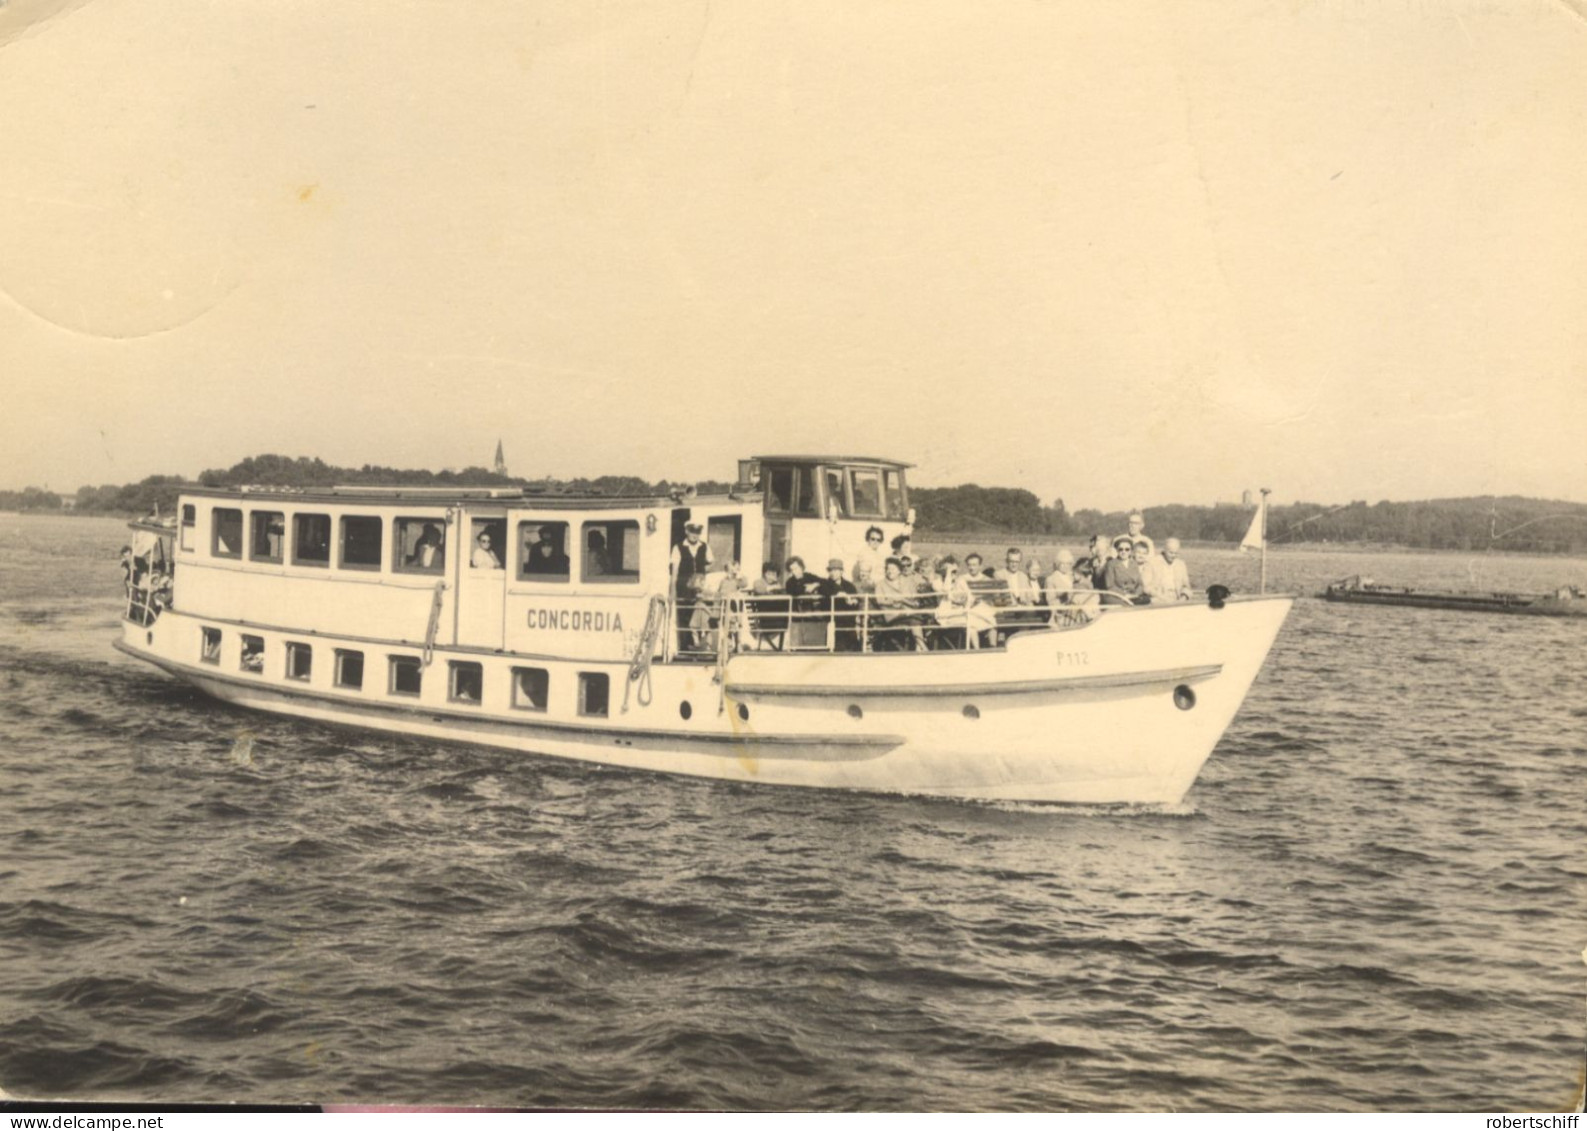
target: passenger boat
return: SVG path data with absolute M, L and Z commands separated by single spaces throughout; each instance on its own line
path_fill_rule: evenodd
M 1587 616 L 1587 598 L 1579 587 L 1563 586 L 1550 593 L 1542 594 L 1492 591 L 1488 592 L 1409 588 L 1378 584 L 1370 578 L 1354 575 L 1328 585 L 1319 596 L 1328 601 L 1355 604 L 1417 607 L 1457 611 L 1478 611 L 1543 616 Z
M 857 456 L 770 456 L 741 461 L 737 485 L 724 494 L 588 498 L 505 489 L 337 488 L 298 490 L 268 487 L 187 490 L 171 519 L 134 524 L 138 556 L 118 648 L 232 704 L 298 717 L 618 766 L 744 782 L 1012 801 L 1169 805 L 1180 802 L 1246 696 L 1292 604 L 1289 596 L 1241 597 L 1155 605 L 1001 611 L 986 648 L 956 647 L 967 635 L 941 626 L 923 595 L 904 649 L 883 651 L 889 616 L 861 597 L 833 609 L 789 596 L 700 598 L 674 581 L 670 559 L 693 525 L 716 563 L 778 561 L 799 554 L 818 569 L 832 556 L 853 563 L 873 526 L 889 539 L 912 528 L 905 463 Z

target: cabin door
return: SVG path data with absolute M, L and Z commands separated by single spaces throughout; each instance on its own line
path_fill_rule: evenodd
M 506 584 L 510 567 L 505 509 L 471 509 L 464 512 L 461 532 L 466 540 L 458 558 L 457 643 L 464 646 L 503 649 Z

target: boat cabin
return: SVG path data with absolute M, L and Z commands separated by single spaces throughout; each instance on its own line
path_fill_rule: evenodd
M 160 550 L 181 581 L 171 598 L 183 609 L 205 617 L 297 633 L 538 656 L 620 661 L 633 659 L 651 620 L 662 615 L 652 605 L 671 599 L 670 554 L 690 523 L 700 523 L 717 568 L 737 560 L 746 579 L 758 576 L 763 559 L 781 564 L 797 553 L 818 573 L 831 556 L 852 564 L 873 524 L 889 539 L 909 526 L 904 463 L 854 457 L 772 456 L 741 462 L 739 484 L 723 495 L 588 497 L 527 493 L 522 489 L 381 487 L 193 489 L 183 494 L 175 524 L 161 529 Z M 657 658 L 671 658 L 675 633 L 652 630 Z

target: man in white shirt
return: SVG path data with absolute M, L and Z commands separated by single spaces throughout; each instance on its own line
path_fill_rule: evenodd
M 1191 600 L 1193 596 L 1186 563 L 1180 555 L 1180 543 L 1177 538 L 1171 537 L 1166 540 L 1162 551 L 1150 557 L 1143 571 L 1146 590 L 1154 603 Z

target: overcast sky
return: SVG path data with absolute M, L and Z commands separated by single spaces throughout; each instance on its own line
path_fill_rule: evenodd
M 514 474 L 729 478 L 739 455 L 802 450 L 878 453 L 918 463 L 914 483 L 1019 485 L 1077 508 L 1238 499 L 1241 489 L 1271 486 L 1279 502 L 1519 493 L 1587 501 L 1587 22 L 1563 1 L 965 2 L 307 3 L 296 0 L 9 0 L 0 20 L 0 486 L 98 484 L 224 466 L 263 452 L 432 469 L 489 463 L 499 436 Z

